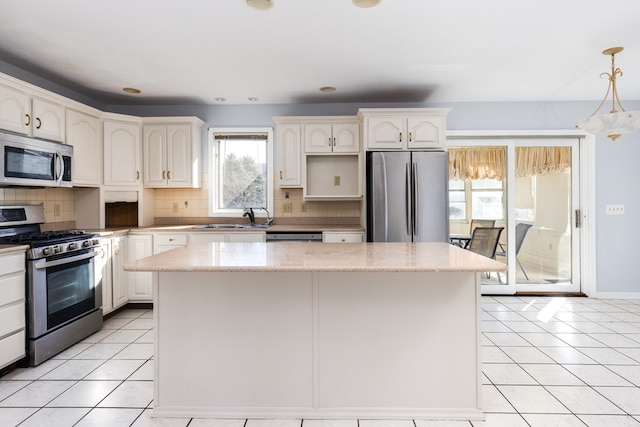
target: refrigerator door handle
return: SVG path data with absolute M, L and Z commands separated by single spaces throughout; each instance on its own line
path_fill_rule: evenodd
M 412 186 L 413 192 L 412 203 L 413 207 L 412 216 L 412 226 L 414 235 L 418 235 L 418 224 L 419 214 L 418 209 L 419 199 L 418 201 L 419 195 L 418 183 L 417 170 L 417 164 L 413 162 L 412 167 Z
M 384 214 L 384 242 L 388 241 L 388 218 L 389 216 L 388 211 L 388 188 L 387 167 L 385 158 L 382 154 L 380 157 L 382 165 L 381 172 L 382 170 L 382 181 L 384 184 L 383 194 Z
M 412 225 L 412 212 L 411 201 L 412 197 L 411 190 L 412 186 L 411 185 L 411 170 L 410 172 L 411 164 L 406 162 L 405 167 L 405 176 L 406 180 L 405 184 L 406 188 L 405 190 L 406 200 L 406 219 L 407 235 L 411 235 L 412 233 L 411 229 Z

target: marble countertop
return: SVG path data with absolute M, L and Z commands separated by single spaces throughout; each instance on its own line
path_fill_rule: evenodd
M 286 224 L 278 225 L 276 224 L 267 229 L 263 228 L 216 229 L 214 228 L 193 228 L 197 225 L 157 225 L 140 227 L 100 229 L 87 229 L 86 232 L 91 232 L 98 233 L 104 237 L 118 234 L 127 233 L 176 232 L 208 232 L 213 233 L 246 232 L 323 232 L 363 232 L 364 228 L 360 225 L 354 224 L 349 225 L 341 224 Z
M 24 251 L 30 248 L 30 246 L 28 245 L 12 244 L 0 244 L 0 255 L 23 251 Z
M 155 255 L 124 266 L 127 271 L 184 272 L 373 272 L 485 272 L 506 271 L 506 265 L 447 243 L 325 243 L 295 242 L 271 242 L 267 243 L 200 243 L 192 244 Z

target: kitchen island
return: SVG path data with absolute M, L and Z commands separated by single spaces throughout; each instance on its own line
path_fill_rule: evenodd
M 265 418 L 475 419 L 482 418 L 480 341 L 480 272 L 505 271 L 505 265 L 445 243 L 359 243 L 335 244 L 282 242 L 274 243 L 199 243 L 168 251 L 125 266 L 126 271 L 154 271 L 155 369 L 154 417 Z

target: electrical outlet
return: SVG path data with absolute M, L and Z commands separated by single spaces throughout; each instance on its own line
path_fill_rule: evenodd
M 61 209 L 59 204 L 54 204 L 54 216 L 60 216 L 61 214 Z
M 285 213 L 291 213 L 292 211 L 292 204 L 291 202 L 287 202 L 282 204 L 282 212 Z
M 306 203 L 301 203 L 301 212 L 303 212 L 303 213 L 308 211 L 308 207 Z
M 334 176 L 334 186 L 340 186 L 340 176 Z
M 614 204 L 609 204 L 607 205 L 606 206 L 606 215 L 624 215 L 625 213 L 625 206 L 621 204 L 612 205 Z
M 178 203 L 176 202 L 175 201 L 172 205 L 172 211 L 173 213 L 177 213 L 178 211 Z

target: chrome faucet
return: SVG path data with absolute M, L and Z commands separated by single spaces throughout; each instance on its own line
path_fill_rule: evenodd
M 242 216 L 245 217 L 249 216 L 248 217 L 250 221 L 250 225 L 253 226 L 255 225 L 255 215 L 252 208 L 245 208 L 243 213 Z
M 261 207 L 261 210 L 264 210 L 266 213 L 267 214 L 266 223 L 267 226 L 271 226 L 273 223 L 274 220 L 271 216 L 270 218 L 270 214 L 267 208 L 265 207 Z

